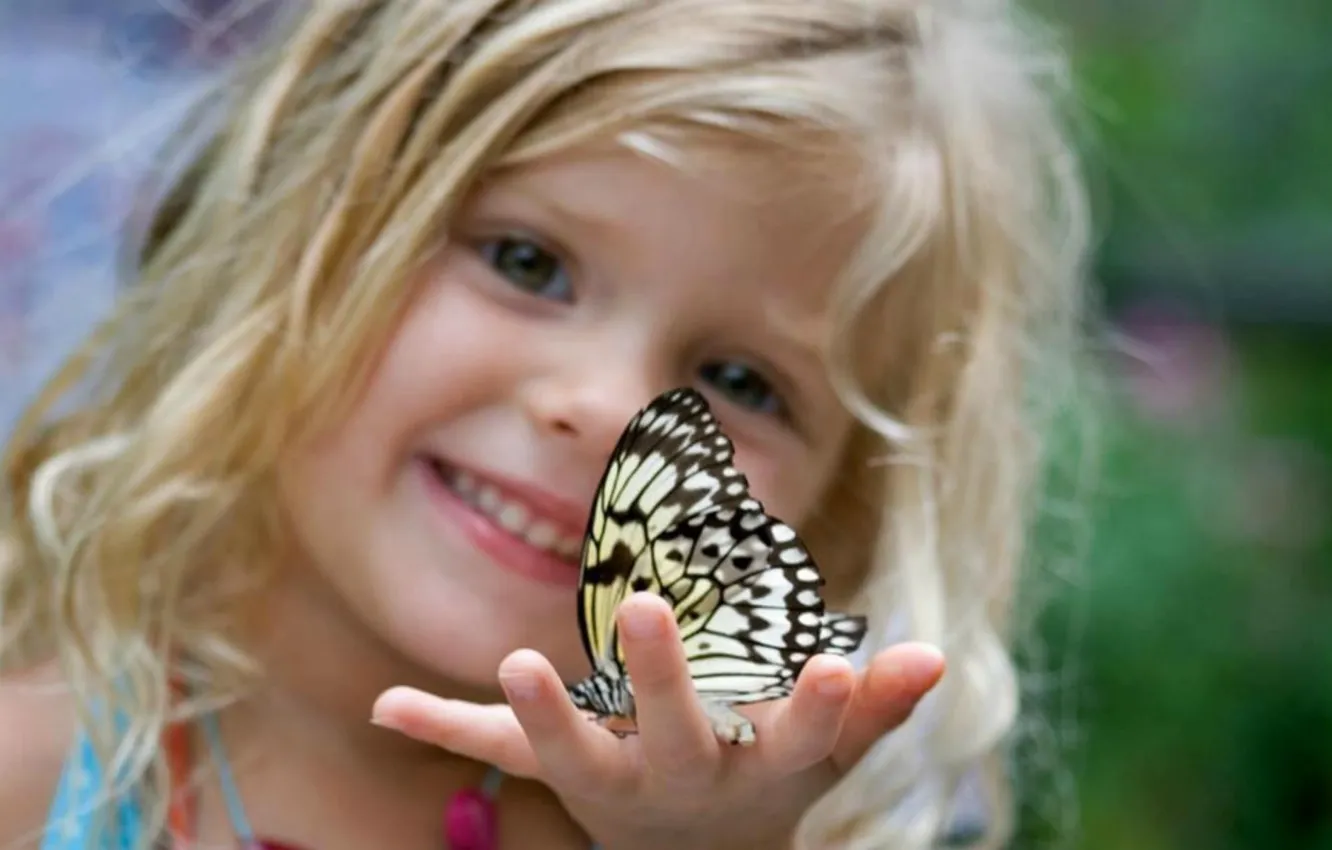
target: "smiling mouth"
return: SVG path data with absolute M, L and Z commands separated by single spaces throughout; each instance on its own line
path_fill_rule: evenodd
M 576 567 L 583 543 L 582 535 L 568 535 L 529 504 L 491 482 L 434 458 L 428 458 L 427 462 L 437 478 L 446 488 L 475 512 L 485 517 L 509 535 L 536 549 Z

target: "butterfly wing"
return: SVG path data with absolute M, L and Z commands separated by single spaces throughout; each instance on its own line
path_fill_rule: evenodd
M 663 534 L 693 516 L 752 503 L 744 476 L 730 464 L 734 451 L 700 394 L 687 388 L 663 393 L 629 422 L 612 455 L 597 492 L 584 543 L 581 568 L 578 614 L 585 651 L 595 667 L 613 667 L 623 664 L 615 628 L 615 611 L 628 594 L 639 589 L 657 589 L 672 583 L 672 568 L 684 542 Z
M 866 634 L 868 625 L 866 617 L 833 612 L 824 615 L 820 638 L 820 653 L 845 656 L 858 649 Z
M 632 592 L 646 589 L 664 597 L 674 608 L 694 684 L 703 700 L 725 705 L 763 701 L 788 695 L 807 659 L 821 652 L 848 653 L 862 642 L 865 618 L 826 613 L 820 589 L 824 579 L 793 528 L 770 516 L 749 494 L 748 481 L 732 464 L 734 450 L 699 393 L 683 388 L 663 394 L 631 420 L 614 451 L 597 494 L 584 546 L 579 597 L 579 622 L 587 655 L 601 675 L 623 680 L 624 661 L 615 626 L 615 609 Z
M 843 654 L 857 647 L 864 635 L 865 618 L 826 613 L 820 590 L 824 581 L 806 547 L 791 527 L 759 510 L 725 510 L 695 518 L 687 523 L 685 534 L 694 540 L 683 576 L 677 581 L 672 593 L 692 678 L 700 697 L 730 704 L 764 701 L 788 695 L 807 660 L 822 651 Z

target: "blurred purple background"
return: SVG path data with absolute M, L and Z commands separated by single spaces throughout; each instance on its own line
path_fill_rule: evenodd
M 148 0 L 13 0 L 0 9 L 0 434 L 8 430 L 20 406 L 89 326 L 106 312 L 112 296 L 119 242 L 134 196 L 150 173 L 159 144 L 224 61 L 253 41 L 273 5 L 253 2 L 152 2 Z

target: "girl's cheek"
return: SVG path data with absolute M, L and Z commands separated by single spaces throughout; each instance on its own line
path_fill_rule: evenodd
M 752 494 L 763 503 L 768 513 L 789 524 L 797 524 L 811 512 L 817 492 L 811 483 L 818 477 L 810 474 L 807 459 L 789 454 L 775 455 L 737 446 L 736 464 L 748 477 Z

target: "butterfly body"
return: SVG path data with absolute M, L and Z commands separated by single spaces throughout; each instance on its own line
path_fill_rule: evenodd
M 634 717 L 633 687 L 625 668 L 615 623 L 617 606 L 634 591 L 650 591 L 663 597 L 674 609 L 693 684 L 720 737 L 733 743 L 753 743 L 753 725 L 730 707 L 788 696 L 805 662 L 818 653 L 846 654 L 858 647 L 866 631 L 864 618 L 825 612 L 820 571 L 793 528 L 768 514 L 750 494 L 747 479 L 731 464 L 734 450 L 699 393 L 687 388 L 663 393 L 632 419 L 613 453 L 597 493 L 584 544 L 579 591 L 578 617 L 585 650 L 593 666 L 592 675 L 568 689 L 573 703 L 604 722 Z

